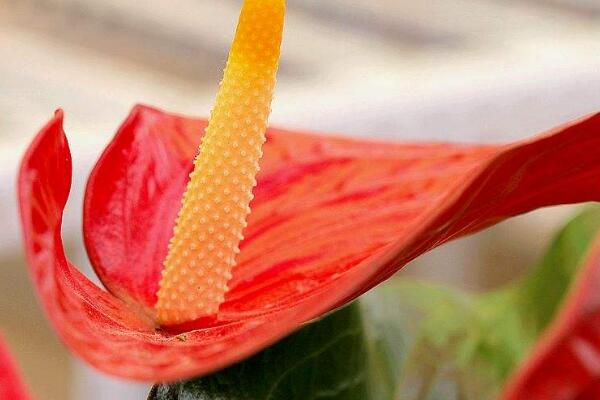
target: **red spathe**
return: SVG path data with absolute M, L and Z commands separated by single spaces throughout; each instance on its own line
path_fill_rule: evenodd
M 232 282 L 218 316 L 180 327 L 179 334 L 157 330 L 150 318 L 167 245 L 205 122 L 137 105 L 106 150 L 89 179 L 84 206 L 84 236 L 90 259 L 108 292 L 94 285 L 66 260 L 60 235 L 62 214 L 71 183 L 71 157 L 63 131 L 61 111 L 43 128 L 23 158 L 19 179 L 19 196 L 24 236 L 31 274 L 46 312 L 65 343 L 82 358 L 104 372 L 123 377 L 149 381 L 169 381 L 209 373 L 243 359 L 297 329 L 302 324 L 360 295 L 391 275 L 415 257 L 451 239 L 480 230 L 503 219 L 547 205 L 600 200 L 600 115 L 591 116 L 524 142 L 498 146 L 443 144 L 400 144 L 355 140 L 269 129 L 250 218 Z

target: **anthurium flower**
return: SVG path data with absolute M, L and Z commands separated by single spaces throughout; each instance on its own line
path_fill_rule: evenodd
M 60 112 L 42 129 L 24 157 L 19 179 L 19 196 L 29 267 L 40 298 L 59 335 L 73 351 L 101 370 L 119 376 L 145 380 L 168 380 L 204 374 L 242 359 L 298 328 L 302 323 L 351 300 L 388 277 L 418 255 L 449 240 L 471 233 L 511 216 L 549 205 L 599 199 L 600 164 L 597 152 L 600 141 L 600 116 L 589 117 L 529 140 L 505 146 L 480 146 L 449 144 L 400 144 L 363 141 L 270 129 L 246 235 L 226 298 L 217 315 L 180 334 L 158 329 L 143 310 L 155 303 L 161 268 L 191 164 L 192 157 L 205 122 L 138 105 L 121 128 L 90 176 L 85 202 L 84 233 L 90 258 L 109 293 L 95 286 L 66 259 L 60 235 L 62 214 L 70 187 L 71 161 Z
M 7 400 L 30 400 L 30 397 L 17 369 L 16 365 L 2 337 L 0 337 L 0 399 Z
M 247 0 L 210 123 L 137 105 L 102 155 L 90 177 L 84 201 L 84 236 L 90 260 L 107 290 L 97 287 L 66 259 L 61 238 L 61 220 L 71 181 L 71 158 L 63 127 L 63 112 L 58 110 L 29 147 L 21 165 L 18 188 L 22 223 L 30 272 L 43 305 L 59 335 L 72 350 L 95 367 L 113 375 L 146 381 L 167 381 L 206 374 L 243 359 L 299 328 L 302 324 L 353 299 L 383 281 L 415 257 L 447 241 L 477 231 L 512 216 L 544 206 L 600 199 L 600 115 L 590 116 L 526 141 L 501 146 L 421 143 L 409 144 L 357 140 L 271 128 L 265 131 L 275 77 L 283 19 L 283 1 Z

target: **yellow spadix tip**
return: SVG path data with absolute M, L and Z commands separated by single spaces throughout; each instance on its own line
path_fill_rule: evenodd
M 285 0 L 245 0 L 219 92 L 186 189 L 162 273 L 156 306 L 157 322 L 162 325 L 180 324 L 217 313 L 226 293 L 247 218 L 258 171 L 272 99 L 279 59 L 285 12 Z

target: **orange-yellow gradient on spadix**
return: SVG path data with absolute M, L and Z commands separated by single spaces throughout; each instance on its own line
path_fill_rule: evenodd
M 179 324 L 217 313 L 226 293 L 247 218 L 258 171 L 272 99 L 279 59 L 285 12 L 285 0 L 244 0 L 237 29 L 216 101 L 191 174 L 165 261 L 159 288 L 156 309 L 158 323 L 162 325 Z

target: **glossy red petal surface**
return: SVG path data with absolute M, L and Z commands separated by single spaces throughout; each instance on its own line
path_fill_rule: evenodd
M 456 181 L 498 150 L 492 147 L 437 144 L 402 145 L 387 143 L 364 142 L 271 129 L 265 147 L 251 214 L 229 292 L 219 317 L 234 320 L 247 313 L 254 314 L 289 305 L 289 300 L 331 280 L 401 237 L 426 208 L 442 197 Z M 145 107 L 137 107 L 122 127 L 99 161 L 89 180 L 85 201 L 84 233 L 89 255 L 100 278 L 111 292 L 129 302 L 136 301 L 150 308 L 155 304 L 160 274 L 182 194 L 192 167 L 191 163 L 205 126 L 205 121 L 181 117 Z
M 42 131 L 24 158 L 20 180 L 21 210 L 31 271 L 50 317 L 69 346 L 95 366 L 114 375 L 146 380 L 171 380 L 209 372 L 248 356 L 297 328 L 299 324 L 353 298 L 394 273 L 412 258 L 450 239 L 476 231 L 505 218 L 547 205 L 600 199 L 600 116 L 590 117 L 529 141 L 499 147 L 438 144 L 399 144 L 367 142 L 270 130 L 249 224 L 230 291 L 216 321 L 202 321 L 202 327 L 178 336 L 153 331 L 152 327 L 122 303 L 152 305 L 162 259 L 204 122 L 138 106 L 109 146 L 90 178 L 85 204 L 85 237 L 90 256 L 100 277 L 116 298 L 93 286 L 66 261 L 60 240 L 60 220 L 70 181 L 70 160 L 59 115 Z
M 578 274 L 577 281 L 565 301 L 557 317 L 528 356 L 509 381 L 502 397 L 505 400 L 590 400 L 600 398 L 600 290 L 600 236 L 596 241 L 583 268 Z
M 30 400 L 31 398 L 21 378 L 15 362 L 9 352 L 8 348 L 0 336 L 0 399 L 5 400 Z

